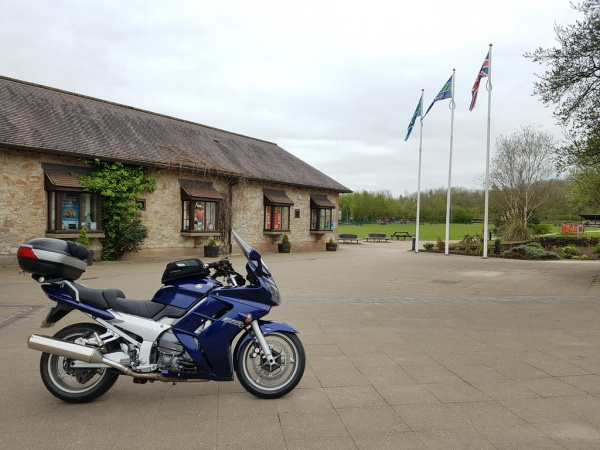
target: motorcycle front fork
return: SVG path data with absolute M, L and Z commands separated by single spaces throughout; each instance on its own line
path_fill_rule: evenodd
M 262 352 L 268 363 L 271 366 L 275 364 L 275 360 L 257 321 L 253 320 L 250 325 L 254 333 L 255 338 L 257 341 L 262 351 Z

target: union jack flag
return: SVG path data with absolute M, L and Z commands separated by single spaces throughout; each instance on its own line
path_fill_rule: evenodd
M 478 74 L 472 89 L 472 100 L 469 109 L 471 112 L 475 106 L 477 98 L 480 82 L 482 77 L 488 77 L 490 60 L 489 62 L 489 51 Z

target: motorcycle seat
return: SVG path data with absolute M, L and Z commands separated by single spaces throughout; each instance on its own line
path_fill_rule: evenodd
M 122 291 L 118 289 L 91 289 L 79 284 L 74 284 L 79 294 L 79 301 L 101 309 L 109 309 L 146 318 L 151 318 L 164 309 L 165 305 L 147 300 L 139 300 L 127 299 Z M 70 294 L 75 298 L 74 293 Z

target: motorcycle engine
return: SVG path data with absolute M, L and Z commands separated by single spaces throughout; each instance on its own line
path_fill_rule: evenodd
M 196 365 L 185 351 L 182 345 L 171 331 L 167 331 L 159 337 L 157 349 L 158 351 L 157 362 L 158 368 L 165 369 L 175 372 L 194 372 L 196 369 Z

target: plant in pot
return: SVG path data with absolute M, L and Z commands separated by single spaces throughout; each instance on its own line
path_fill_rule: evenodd
M 278 252 L 281 253 L 289 253 L 291 248 L 291 244 L 289 238 L 287 234 L 284 234 L 282 238 L 282 239 L 281 243 L 278 243 Z
M 219 247 L 215 239 L 211 238 L 208 244 L 204 246 L 204 256 L 207 257 L 218 257 L 219 255 Z
M 337 249 L 338 244 L 337 243 L 333 238 L 329 238 L 331 239 L 327 242 L 326 243 L 326 251 L 336 251 Z
M 93 264 L 93 261 L 94 251 L 89 249 L 89 239 L 87 233 L 86 227 L 84 225 L 80 230 L 77 242 L 78 243 L 84 246 L 88 249 L 89 253 L 87 260 L 87 265 L 89 266 Z

